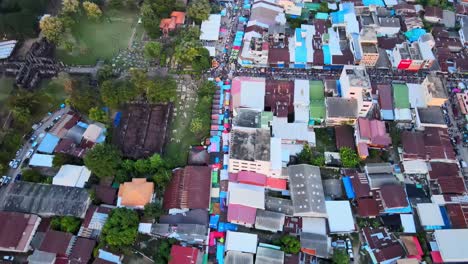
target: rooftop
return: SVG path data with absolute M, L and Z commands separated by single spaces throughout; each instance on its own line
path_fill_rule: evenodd
M 417 204 L 417 209 L 420 221 L 422 226 L 427 227 L 437 227 L 444 226 L 444 221 L 440 210 L 438 205 L 433 203 L 421 203 Z
M 355 99 L 350 99 L 335 97 L 327 97 L 326 100 L 327 118 L 348 118 L 353 119 L 357 117 L 357 100 Z
M 285 253 L 283 251 L 259 246 L 257 249 L 255 264 L 283 264 L 284 262 L 284 257 Z
M 255 254 L 257 249 L 258 235 L 254 234 L 239 232 L 227 231 L 226 233 L 225 248 L 226 251 L 236 251 Z
M 72 239 L 73 235 L 70 233 L 63 232 L 52 230 L 48 230 L 50 231 L 47 231 L 39 249 L 39 250 L 51 253 L 54 253 L 62 255 L 67 255 L 67 250 Z
M 421 123 L 428 124 L 445 125 L 444 117 L 440 107 L 434 106 L 433 107 L 421 108 L 417 108 L 418 113 L 419 117 Z
M 270 131 L 262 129 L 247 130 L 237 129 L 233 129 L 231 133 L 231 141 L 230 158 L 234 159 L 252 161 L 270 161 Z
M 392 184 L 390 185 L 385 185 L 380 188 L 381 196 L 383 204 L 385 209 L 400 208 L 406 207 L 408 206 L 408 202 L 404 188 L 400 185 L 396 184 Z
M 173 245 L 171 249 L 169 264 L 196 264 L 201 263 L 201 260 L 203 255 L 200 251 L 199 249 L 192 247 L 185 247 L 177 245 Z
M 71 187 L 25 182 L 20 181 L 9 184 L 0 194 L 0 210 L 38 214 L 42 216 L 69 215 L 81 218 L 84 216 L 90 202 L 88 191 L 82 188 Z
M 468 229 L 446 229 L 442 230 L 435 230 L 434 234 L 440 253 L 444 262 L 464 262 L 468 261 Z
M 257 229 L 270 231 L 275 232 L 282 231 L 285 219 L 285 215 L 284 213 L 280 213 L 258 209 L 256 215 L 255 224 L 255 228 Z
M 52 184 L 57 185 L 75 187 L 83 188 L 85 184 L 88 180 L 91 175 L 91 171 L 84 166 L 71 165 L 67 164 L 66 165 L 62 165 L 59 171 L 53 178 Z
M 34 234 L 41 220 L 37 215 L 26 214 L 14 212 L 0 212 L 0 251 L 10 251 L 25 252 L 29 250 L 29 245 Z
M 238 113 L 233 119 L 233 126 L 245 127 L 250 128 L 260 128 L 261 126 L 261 117 L 262 111 L 253 109 L 244 108 L 240 108 L 239 110 L 238 108 Z
M 325 202 L 328 218 L 329 227 L 331 233 L 346 233 L 355 231 L 356 229 L 349 201 L 327 201 Z
M 117 206 L 142 207 L 151 202 L 154 190 L 154 182 L 147 182 L 146 178 L 133 178 L 131 182 L 126 182 L 120 185 L 118 195 L 118 199 Z
M 294 209 L 294 215 L 299 216 L 303 216 L 326 217 L 325 199 L 322 185 L 322 181 L 319 167 L 302 164 L 303 165 L 296 165 L 288 166 L 288 171 L 290 186 L 291 197 Z

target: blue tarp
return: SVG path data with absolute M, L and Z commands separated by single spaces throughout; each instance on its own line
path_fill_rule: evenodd
M 212 215 L 210 216 L 209 227 L 215 229 L 219 228 L 218 227 L 218 224 L 220 216 L 218 215 Z
M 219 264 L 224 264 L 224 245 L 220 244 L 218 244 L 217 247 L 216 254 L 216 258 Z
M 88 128 L 89 124 L 85 123 L 80 121 L 80 122 L 77 123 L 77 126 L 87 129 L 85 128 Z
M 119 126 L 121 119 L 122 114 L 120 111 L 116 113 L 114 120 L 114 125 L 115 127 Z
M 237 225 L 231 223 L 221 222 L 218 224 L 218 228 L 217 231 L 221 232 L 225 232 L 229 230 L 230 231 L 237 231 L 238 229 Z
M 332 62 L 332 58 L 330 52 L 329 46 L 327 45 L 325 45 L 322 47 L 324 59 L 324 64 L 326 65 L 330 65 Z
M 363 0 L 362 2 L 364 6 L 368 6 L 373 5 L 381 7 L 384 7 L 385 5 L 383 0 Z
M 444 221 L 444 227 L 449 229 L 451 228 L 451 224 L 448 216 L 448 213 L 445 207 L 441 206 L 439 208 L 441 212 L 442 217 Z
M 302 63 L 306 63 L 307 61 L 307 50 L 305 38 L 302 37 L 302 32 L 303 32 L 300 28 L 296 28 L 295 32 L 296 38 L 296 39 L 297 44 L 298 42 L 303 43 L 300 45 L 295 47 L 295 61 L 296 65 L 295 66 L 296 68 L 301 68 L 300 64 Z M 296 66 L 298 64 L 299 67 Z
M 342 179 L 348 199 L 354 199 L 355 197 L 355 193 L 353 189 L 350 177 L 346 176 L 342 178 Z
M 249 20 L 245 17 L 239 17 L 239 22 L 246 22 Z
M 38 151 L 42 153 L 52 154 L 55 148 L 58 144 L 60 140 L 60 138 L 52 134 L 48 133 L 47 133 L 44 138 L 40 144 L 38 148 Z
M 404 34 L 409 41 L 412 42 L 417 41 L 422 35 L 426 34 L 426 30 L 420 28 L 416 28 L 416 29 L 411 30 L 404 33 Z

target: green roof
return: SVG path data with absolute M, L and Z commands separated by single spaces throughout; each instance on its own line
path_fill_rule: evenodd
M 309 82 L 310 100 L 322 100 L 325 98 L 324 93 L 324 86 L 322 81 L 318 81 L 316 79 L 315 81 L 311 81 Z
M 317 11 L 320 7 L 320 3 L 311 3 L 307 2 L 309 3 L 304 3 L 304 7 L 307 9 L 311 10 L 312 11 Z
M 310 101 L 309 109 L 310 113 L 310 119 L 313 120 L 321 120 L 325 119 L 325 110 L 326 110 L 324 101 L 323 99 L 321 100 L 314 100 Z
M 403 109 L 408 108 L 410 107 L 408 87 L 404 84 L 393 84 L 394 103 L 394 107 L 398 109 Z
M 264 128 L 268 128 L 269 126 L 269 122 L 271 122 L 273 118 L 273 113 L 271 112 L 265 112 L 265 111 L 261 113 L 261 127 Z

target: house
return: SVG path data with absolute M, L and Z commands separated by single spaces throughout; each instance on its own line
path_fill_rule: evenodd
M 71 165 L 67 164 L 66 165 L 62 165 L 59 171 L 53 178 L 52 184 L 73 187 L 83 188 L 91 175 L 91 171 L 84 166 Z
M 459 228 L 467 228 L 468 226 L 468 206 L 467 204 L 457 203 L 451 203 L 445 205 L 449 219 L 450 219 L 451 227 L 456 229 Z
M 345 65 L 339 79 L 340 84 L 341 88 L 341 97 L 348 99 L 353 99 L 357 100 L 357 106 L 356 110 L 359 117 L 365 117 L 370 110 L 372 106 L 371 85 L 370 78 L 365 69 L 365 67 L 361 66 Z M 330 107 L 329 105 L 328 111 Z
M 61 139 L 57 136 L 50 133 L 46 133 L 46 134 L 39 145 L 37 149 L 38 152 L 40 153 L 47 154 L 51 154 L 53 153 L 55 148 L 59 142 L 60 140 Z
M 426 127 L 424 133 L 403 131 L 401 135 L 401 140 L 403 148 L 400 154 L 402 160 L 414 160 L 418 159 L 423 160 L 427 160 L 443 162 L 455 162 L 455 155 L 449 138 L 447 129 L 431 127 Z
M 30 214 L 26 214 L 14 212 L 6 212 L 0 211 L 0 251 L 11 252 L 26 252 L 30 250 L 30 244 L 32 239 L 35 234 L 41 220 L 39 216 Z
M 203 254 L 199 249 L 192 247 L 185 247 L 177 245 L 173 245 L 171 248 L 170 256 L 169 260 L 169 264 L 201 264 L 203 261 Z
M 0 211 L 10 211 L 37 214 L 44 217 L 57 216 L 64 216 L 68 215 L 80 218 L 84 217 L 87 209 L 91 202 L 88 191 L 82 188 L 35 183 L 21 181 L 17 181 L 3 188 L 0 194 Z
M 27 259 L 28 263 L 33 264 L 52 264 L 56 263 L 57 258 L 57 254 L 41 251 L 36 249 L 36 250 L 33 251 L 33 254 L 29 255 Z
M 257 249 L 258 237 L 256 234 L 254 234 L 239 232 L 227 231 L 226 233 L 225 246 L 225 250 L 228 251 L 235 251 L 255 254 Z
M 372 190 L 380 189 L 383 185 L 392 184 L 396 184 L 397 180 L 393 173 L 393 169 L 391 164 L 387 163 L 368 163 L 365 167 L 365 172 L 367 176 L 369 185 Z
M 84 141 L 92 144 L 93 143 L 100 143 L 104 142 L 105 138 L 106 129 L 104 124 L 99 123 L 93 123 L 95 124 L 90 124 L 86 129 L 83 135 L 83 139 Z
M 29 161 L 29 166 L 32 167 L 44 167 L 51 168 L 53 167 L 53 163 L 54 155 L 50 155 L 46 154 L 35 153 L 31 158 Z
M 460 20 L 460 25 L 461 27 L 458 32 L 460 36 L 460 41 L 461 39 L 462 44 L 466 46 L 468 43 L 468 16 L 462 16 Z
M 443 11 L 441 8 L 437 7 L 427 6 L 424 10 L 424 19 L 429 22 L 432 23 L 439 23 L 442 21 L 443 17 Z
M 368 148 L 384 148 L 388 147 L 391 143 L 391 139 L 389 133 L 386 132 L 385 122 L 378 120 L 372 120 L 365 118 L 358 118 L 357 121 L 355 133 L 356 141 L 357 145 L 358 153 L 362 159 L 365 159 L 369 154 Z
M 305 253 L 310 255 L 315 256 L 322 258 L 329 258 L 331 245 L 331 239 L 327 235 L 312 233 L 301 233 L 300 238 L 301 247 L 301 251 Z
M 328 222 L 330 233 L 334 233 L 343 234 L 352 232 L 356 231 L 356 229 L 349 201 L 327 201 L 325 202 L 328 218 Z
M 368 246 L 366 249 L 369 254 L 373 255 L 373 259 L 374 259 L 379 263 L 387 264 L 394 263 L 399 259 L 406 255 L 404 250 L 397 239 L 383 227 L 374 228 L 364 227 L 362 230 L 363 237 Z
M 115 206 L 103 205 L 97 206 L 91 205 L 88 209 L 85 216 L 81 226 L 78 232 L 78 236 L 86 238 L 97 239 L 100 235 L 103 227 L 108 218 L 109 214 L 114 207 Z
M 442 230 L 437 230 L 434 232 L 434 236 L 437 243 L 437 246 L 441 256 L 443 263 L 460 262 L 464 262 L 468 261 L 468 229 L 446 229 Z
M 164 193 L 163 208 L 167 210 L 172 209 L 208 209 L 209 205 L 211 178 L 211 169 L 207 166 L 187 166 L 184 168 L 180 168 L 173 171 L 173 175 L 169 184 Z
M 378 84 L 377 87 L 378 101 L 380 108 L 380 113 L 382 120 L 394 120 L 395 118 L 394 111 L 393 90 L 391 85 L 389 84 Z
M 360 34 L 360 44 L 362 51 L 362 57 L 359 64 L 368 67 L 373 67 L 376 65 L 379 58 L 377 34 L 375 28 L 371 27 L 362 27 Z
M 163 32 L 166 36 L 167 35 L 169 31 L 175 30 L 178 26 L 184 25 L 185 21 L 185 12 L 174 11 L 170 14 L 170 18 L 166 18 L 161 20 L 159 27 Z
M 252 253 L 247 253 L 236 251 L 228 251 L 224 259 L 224 263 L 227 264 L 235 264 L 239 263 L 248 264 L 254 264 L 254 257 Z
M 409 204 L 405 190 L 401 185 L 395 184 L 390 184 L 388 185 L 383 185 L 378 192 L 380 196 L 383 211 L 387 213 L 406 213 L 411 212 L 411 208 Z
M 417 108 L 416 111 L 416 129 L 420 130 L 424 130 L 427 127 L 432 127 L 447 128 L 447 124 L 446 124 L 444 119 L 445 119 L 441 109 L 437 106 L 432 106 L 434 107 L 421 108 Z
M 292 203 L 294 210 L 294 216 L 323 217 L 327 217 L 325 202 L 321 176 L 319 167 L 303 164 L 297 165 L 288 166 L 289 183 Z
M 424 253 L 420 244 L 417 237 L 415 236 L 400 236 L 400 240 L 401 240 L 407 252 L 408 252 L 407 257 L 409 258 L 413 258 L 419 260 L 421 260 Z
M 283 264 L 284 262 L 284 257 L 285 253 L 283 251 L 264 246 L 258 246 L 256 256 L 255 264 Z
M 335 129 L 335 133 L 336 145 L 337 149 L 340 149 L 344 147 L 349 147 L 347 148 L 354 149 L 355 147 L 355 143 L 354 139 L 353 126 L 342 125 L 340 126 L 335 126 L 334 131 Z
M 417 71 L 424 67 L 426 62 L 421 54 L 420 45 L 416 42 L 411 43 L 405 42 L 400 44 L 396 44 L 395 48 L 394 48 L 392 53 L 393 57 L 393 66 L 398 69 L 401 70 Z
M 126 182 L 121 184 L 119 189 L 117 201 L 117 207 L 140 208 L 144 208 L 145 205 L 152 202 L 153 198 L 154 188 L 154 182 L 147 182 L 145 178 L 133 178 L 131 182 Z
M 378 20 L 378 25 L 379 25 L 376 30 L 378 34 L 386 36 L 393 36 L 398 34 L 401 28 L 400 23 L 400 21 L 398 17 L 379 17 Z
M 48 230 L 45 235 L 45 236 L 42 241 L 40 246 L 39 249 L 40 250 L 45 252 L 54 253 L 58 255 L 64 256 L 68 255 L 68 250 L 71 240 L 72 242 L 73 235 L 70 233 L 52 230 Z
M 380 214 L 379 209 L 377 202 L 374 198 L 359 198 L 361 199 L 357 199 L 357 213 L 360 217 L 369 218 L 374 218 L 378 216 Z
M 326 109 L 326 125 L 334 125 L 353 124 L 358 116 L 358 104 L 357 100 L 353 98 L 349 99 L 337 97 L 327 97 L 325 101 Z
M 258 209 L 256 214 L 255 223 L 255 228 L 257 229 L 269 231 L 274 232 L 274 233 L 283 231 L 283 228 L 285 220 L 285 214 L 276 212 Z
M 79 237 L 75 237 L 75 239 L 73 245 L 71 245 L 71 250 L 68 256 L 70 263 L 89 263 L 93 255 L 93 251 L 96 245 L 96 241 L 95 240 Z
M 440 209 L 438 205 L 433 203 L 420 203 L 418 204 L 417 205 L 417 210 L 421 226 L 426 230 L 431 230 L 440 229 L 445 226 L 443 217 L 442 216 Z
M 207 225 L 194 224 L 184 223 L 175 224 L 161 223 L 154 223 L 151 227 L 150 234 L 154 236 L 168 238 L 173 238 L 186 243 L 196 245 L 206 245 L 208 237 L 208 229 Z
M 423 82 L 421 84 L 426 91 L 425 93 L 426 95 L 426 104 L 429 106 L 437 106 L 439 107 L 443 105 L 448 99 L 447 89 L 446 88 L 444 84 L 442 79 L 439 77 L 431 75 L 427 75 Z

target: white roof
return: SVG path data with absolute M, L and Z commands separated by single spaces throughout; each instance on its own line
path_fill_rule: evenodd
M 15 40 L 12 40 L 8 41 L 4 41 L 0 42 L 0 59 L 5 59 L 9 57 L 14 49 L 16 45 L 17 41 Z
M 464 262 L 468 261 L 468 229 L 444 229 L 442 230 L 435 230 L 435 238 L 437 242 L 442 259 L 444 262 Z
M 29 162 L 30 167 L 31 166 L 42 167 L 52 167 L 54 155 L 41 154 L 37 153 L 33 155 Z
M 397 0 L 384 0 L 386 6 L 388 7 L 390 6 L 394 6 L 398 4 Z
M 444 222 L 440 209 L 438 205 L 433 203 L 421 203 L 417 204 L 417 209 L 420 220 L 422 226 L 444 226 Z
M 227 231 L 226 235 L 225 248 L 226 251 L 232 251 L 230 250 L 256 254 L 258 235 L 254 234 L 239 232 Z
M 428 172 L 428 167 L 426 161 L 420 160 L 411 160 L 409 161 L 403 161 L 403 165 L 406 174 L 427 174 Z
M 425 108 L 427 107 L 425 94 L 424 90 L 421 84 L 411 83 L 407 83 L 408 90 L 412 92 L 409 92 L 409 98 L 410 104 L 412 108 Z
M 428 43 L 424 42 L 420 42 L 419 45 L 421 55 L 423 60 L 435 60 L 435 57 L 432 51 L 432 49 Z M 446 11 L 445 9 L 444 11 Z
M 212 46 L 204 46 L 204 48 L 205 48 L 209 51 L 209 55 L 213 57 L 216 56 L 216 48 Z
M 353 217 L 349 201 L 325 201 L 326 208 L 327 212 L 330 231 L 332 233 L 336 233 L 351 232 L 355 231 L 355 226 Z
M 412 214 L 400 214 L 400 217 L 403 228 L 403 232 L 406 233 L 416 233 L 414 218 Z
M 219 14 L 211 14 L 208 19 L 208 20 L 203 21 L 201 25 L 201 31 L 200 40 L 214 41 L 218 40 L 219 36 L 220 29 L 221 23 L 221 15 Z
M 395 108 L 394 110 L 395 116 L 395 120 L 405 120 L 409 121 L 412 120 L 411 110 L 408 108 L 403 109 L 399 109 Z
M 151 225 L 151 223 L 139 223 L 138 230 L 139 233 L 148 234 L 152 233 L 151 232 L 152 223 Z
M 273 117 L 272 123 L 272 132 L 273 136 L 286 140 L 290 140 L 297 141 L 295 140 L 303 141 L 307 141 L 311 146 L 315 146 L 315 133 L 313 130 L 309 130 L 308 123 L 288 123 L 286 118 Z
M 271 169 L 274 170 L 278 170 L 282 168 L 282 153 L 281 138 L 270 137 L 270 155 Z
M 88 180 L 92 172 L 84 166 L 70 165 L 62 165 L 58 173 L 54 176 L 52 184 L 57 185 L 83 188 L 85 184 Z
M 265 87 L 266 84 L 264 78 L 262 81 L 256 80 L 253 81 L 247 80 L 242 81 L 241 84 L 240 105 L 238 106 L 244 107 L 261 110 L 262 112 L 264 109 Z
M 310 102 L 309 91 L 310 89 L 308 80 L 300 80 L 296 79 L 294 82 L 294 104 L 299 104 L 306 105 L 308 106 Z
M 302 220 L 302 232 L 326 235 L 327 233 L 326 226 L 326 222 L 325 218 L 311 217 L 303 217 Z
M 102 127 L 95 124 L 90 124 L 86 130 L 83 135 L 83 138 L 89 141 L 96 142 L 99 137 L 101 134 L 103 129 Z
M 265 190 L 263 187 L 246 184 L 231 182 L 229 182 L 228 191 L 229 189 L 228 204 L 236 204 L 256 208 L 261 209 L 265 209 Z

